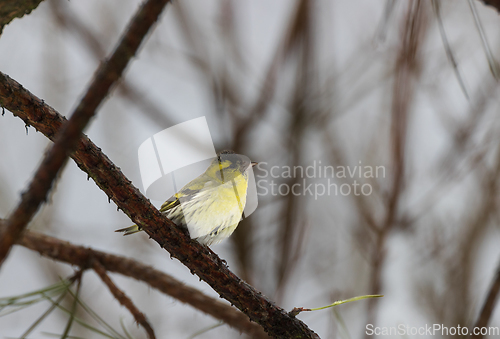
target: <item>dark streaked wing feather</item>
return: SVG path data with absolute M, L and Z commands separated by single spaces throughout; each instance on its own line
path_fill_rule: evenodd
M 164 202 L 160 209 L 160 212 L 164 213 L 177 206 L 180 205 L 180 200 L 174 196 L 173 197 Z M 174 198 L 174 200 L 170 200 L 173 198 Z
M 164 213 L 174 208 L 182 203 L 189 201 L 197 196 L 201 191 L 211 189 L 219 185 L 219 184 L 214 182 L 205 174 L 203 174 L 186 185 L 177 193 L 168 199 L 160 208 L 160 212 Z

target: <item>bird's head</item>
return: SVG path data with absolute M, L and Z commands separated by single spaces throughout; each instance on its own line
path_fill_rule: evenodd
M 209 176 L 223 182 L 227 182 L 238 177 L 238 176 L 243 175 L 246 180 L 248 173 L 247 171 L 249 168 L 254 166 L 258 163 L 251 162 L 247 157 L 237 154 L 233 151 L 229 150 L 224 150 L 217 154 L 217 156 L 212 162 L 206 172 Z

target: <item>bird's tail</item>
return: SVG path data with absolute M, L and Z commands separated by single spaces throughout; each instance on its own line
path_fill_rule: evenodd
M 114 231 L 117 232 L 121 232 L 125 233 L 122 235 L 128 235 L 136 233 L 142 231 L 142 230 L 139 226 L 135 225 L 132 226 L 116 230 Z

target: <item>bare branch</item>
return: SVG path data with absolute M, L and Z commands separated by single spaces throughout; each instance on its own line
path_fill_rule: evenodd
M 25 247 L 38 252 L 43 256 L 70 264 L 79 266 L 83 269 L 92 267 L 92 260 L 97 261 L 105 270 L 123 275 L 146 283 L 150 286 L 172 297 L 220 320 L 239 331 L 246 333 L 254 338 L 269 338 L 258 324 L 249 321 L 247 316 L 227 304 L 207 296 L 196 289 L 188 286 L 169 275 L 132 259 L 103 252 L 77 245 L 35 232 L 26 231 L 18 243 Z
M 93 58 L 100 60 L 104 57 L 105 53 L 104 45 L 99 40 L 99 36 L 93 33 L 83 21 L 68 8 L 70 6 L 63 0 L 57 1 L 50 1 L 52 12 L 57 22 L 63 30 L 65 29 L 74 34 L 79 42 L 84 44 L 87 50 Z M 141 112 L 155 124 L 173 124 L 165 113 L 165 108 L 161 108 L 142 93 L 133 82 L 122 78 L 117 89 L 117 94 L 120 95 L 130 103 L 138 107 Z
M 90 120 L 95 114 L 98 108 L 108 94 L 113 84 L 120 78 L 129 62 L 136 53 L 145 36 L 159 16 L 168 0 L 149 0 L 142 5 L 132 19 L 128 28 L 109 60 L 103 63 L 98 69 L 92 82 L 68 122 L 60 131 L 51 150 L 47 153 L 32 180 L 27 191 L 22 196 L 22 200 L 6 222 L 4 227 L 0 231 L 0 265 L 2 264 L 10 249 L 39 208 L 41 204 L 46 198 L 58 174 L 66 161 L 68 156 L 75 148 L 83 130 Z M 0 74 L 0 105 L 6 108 L 14 95 L 17 88 L 12 88 L 6 75 Z
M 84 135 L 80 141 L 78 146 L 72 157 L 80 168 L 89 175 L 104 192 L 131 218 L 134 223 L 141 225 L 146 233 L 176 258 L 207 283 L 224 298 L 229 301 L 248 316 L 252 320 L 260 324 L 268 334 L 275 337 L 288 338 L 300 337 L 305 338 L 318 338 L 318 336 L 301 321 L 288 315 L 286 311 L 276 305 L 229 270 L 224 262 L 213 252 L 208 248 L 191 239 L 184 230 L 178 227 L 157 210 L 106 156 Z M 66 119 L 41 100 L 21 87 L 17 82 L 5 76 L 0 76 L 0 104 L 24 121 L 52 139 Z M 1 89 L 6 86 L 10 89 L 7 101 L 3 96 Z
M 481 0 L 481 2 L 483 2 L 485 4 L 493 7 L 496 8 L 497 11 L 500 12 L 500 0 Z
M 407 14 L 404 20 L 404 27 L 401 32 L 400 48 L 395 63 L 395 78 L 393 84 L 393 92 L 391 112 L 391 122 L 390 137 L 393 177 L 392 186 L 388 193 L 385 215 L 380 225 L 376 227 L 374 246 L 371 263 L 372 267 L 370 275 L 370 291 L 374 294 L 382 294 L 382 270 L 386 260 L 386 244 L 389 234 L 396 227 L 402 198 L 405 188 L 406 172 L 407 162 L 406 164 L 408 120 L 411 112 L 411 105 L 415 91 L 414 84 L 420 75 L 421 65 L 420 55 L 423 43 L 423 38 L 427 27 L 426 14 L 426 3 L 421 1 L 408 2 Z M 370 299 L 368 303 L 368 323 L 374 323 L 375 317 L 375 311 L 376 299 Z
M 99 276 L 104 283 L 106 284 L 110 291 L 117 300 L 131 312 L 137 323 L 143 327 L 147 333 L 149 338 L 154 339 L 156 338 L 154 331 L 143 313 L 134 305 L 132 301 L 123 291 L 118 288 L 107 274 L 105 269 L 98 261 L 94 260 L 92 266 L 94 270 Z
M 14 0 L 0 1 L 0 36 L 4 26 L 11 22 L 14 18 L 20 18 L 27 14 L 31 13 L 32 10 L 36 9 L 43 0 L 30 0 L 24 1 Z

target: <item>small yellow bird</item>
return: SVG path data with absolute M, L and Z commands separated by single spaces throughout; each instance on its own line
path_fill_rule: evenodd
M 217 244 L 231 235 L 239 224 L 246 203 L 249 169 L 258 163 L 248 161 L 246 157 L 236 154 L 232 151 L 225 150 L 219 153 L 204 173 L 187 184 L 178 192 L 171 197 L 161 206 L 160 211 L 177 225 L 188 228 L 191 238 L 205 245 Z M 126 235 L 133 234 L 142 230 L 138 225 L 116 230 L 116 232 L 122 232 Z

